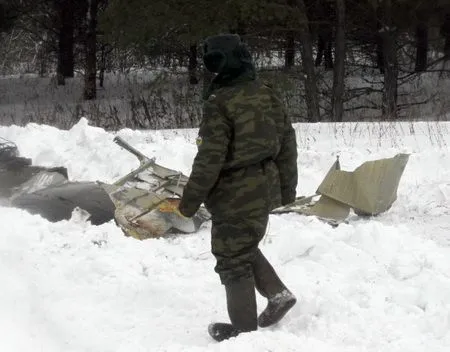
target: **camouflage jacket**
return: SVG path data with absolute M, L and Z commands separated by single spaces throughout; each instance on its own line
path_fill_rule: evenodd
M 231 83 L 214 90 L 204 104 L 204 113 L 197 140 L 198 152 L 194 160 L 191 173 L 179 206 L 180 212 L 186 216 L 193 216 L 203 202 L 213 216 L 225 218 L 267 214 L 272 208 L 295 201 L 297 178 L 297 150 L 295 132 L 281 102 L 270 87 L 257 79 L 249 79 L 244 75 Z

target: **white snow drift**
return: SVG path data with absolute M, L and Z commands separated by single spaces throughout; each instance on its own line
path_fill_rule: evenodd
M 206 330 L 208 322 L 227 319 L 224 290 L 213 270 L 214 260 L 209 251 L 209 223 L 195 234 L 164 239 L 140 241 L 125 237 L 113 222 L 97 227 L 87 223 L 76 213 L 70 221 L 52 223 L 18 209 L 0 208 L 0 332 L 0 352 L 53 351 L 171 351 L 234 351 L 397 352 L 450 351 L 450 123 L 431 122 L 388 124 L 323 124 L 297 125 L 299 178 L 298 195 L 311 195 L 338 154 L 343 169 L 352 170 L 366 160 L 392 156 L 399 152 L 412 153 L 400 184 L 397 201 L 389 212 L 372 219 L 351 218 L 350 223 L 334 228 L 313 218 L 292 214 L 271 217 L 269 229 L 261 247 L 288 286 L 300 298 L 298 304 L 277 326 L 242 335 L 219 344 L 212 341 Z M 69 131 L 62 131 L 48 126 L 0 127 L 0 135 L 17 143 L 22 155 L 33 158 L 35 164 L 47 166 L 67 166 L 71 179 L 112 181 L 137 166 L 137 160 L 112 142 L 114 134 L 92 127 L 83 119 Z M 149 156 L 155 156 L 160 164 L 188 173 L 196 150 L 194 139 L 197 131 L 141 131 L 121 130 L 118 134 Z M 264 309 L 265 301 L 258 296 L 259 310 Z

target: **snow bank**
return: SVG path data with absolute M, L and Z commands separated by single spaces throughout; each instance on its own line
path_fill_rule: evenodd
M 390 352 L 449 351 L 450 345 L 450 123 L 354 124 L 296 125 L 299 148 L 299 179 L 298 194 L 310 195 L 314 191 L 338 154 L 343 168 L 349 171 L 366 160 L 392 156 L 399 152 L 412 153 L 399 188 L 398 200 L 388 213 L 372 219 L 353 218 L 350 223 L 333 228 L 316 219 L 293 214 L 271 216 L 268 233 L 260 247 L 300 301 L 278 326 L 243 335 L 219 344 L 212 341 L 205 330 L 208 322 L 227 319 L 224 290 L 213 270 L 214 260 L 209 251 L 209 223 L 196 234 L 141 242 L 125 237 L 113 222 L 99 226 L 87 224 L 76 214 L 70 221 L 52 223 L 17 209 L 0 208 L 0 279 L 3 284 L 0 293 L 0 330 L 4 332 L 0 345 L 0 351 L 171 351 L 293 351 L 342 352 L 383 351 Z M 84 119 L 67 132 L 46 126 L 0 127 L 0 135 L 17 143 L 22 155 L 33 158 L 36 164 L 68 167 L 70 177 L 74 179 L 112 181 L 135 167 L 137 160 L 112 142 L 114 135 L 90 126 Z M 121 130 L 118 134 L 147 155 L 156 157 L 160 163 L 188 173 L 196 150 L 194 139 L 197 131 L 141 131 Z M 257 297 L 260 311 L 265 305 L 264 299 Z

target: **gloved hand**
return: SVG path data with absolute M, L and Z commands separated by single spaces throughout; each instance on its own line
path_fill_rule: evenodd
M 290 191 L 285 189 L 282 189 L 281 196 L 281 202 L 283 206 L 287 205 L 295 201 L 296 197 L 296 193 L 294 189 L 294 191 Z
M 183 216 L 189 218 L 195 215 L 195 214 L 198 210 L 198 207 L 193 207 L 188 205 L 186 201 L 182 198 L 179 203 L 178 208 L 179 213 Z
M 170 198 L 170 212 L 171 212 L 179 216 L 184 217 L 186 216 L 179 210 L 179 206 L 181 199 Z

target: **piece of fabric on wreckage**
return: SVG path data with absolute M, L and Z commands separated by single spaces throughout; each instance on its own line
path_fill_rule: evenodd
M 198 151 L 180 205 L 180 211 L 187 216 L 193 216 L 203 201 L 212 215 L 212 251 L 217 260 L 216 270 L 220 275 L 222 282 L 251 274 L 251 263 L 259 242 L 265 233 L 270 210 L 282 204 L 287 204 L 295 200 L 295 190 L 297 183 L 297 168 L 291 165 L 296 165 L 297 153 L 294 131 L 287 115 L 272 89 L 259 80 L 248 80 L 244 75 L 239 82 L 234 81 L 232 86 L 226 86 L 212 91 L 208 99 L 204 104 L 204 117 L 201 124 L 197 141 Z

